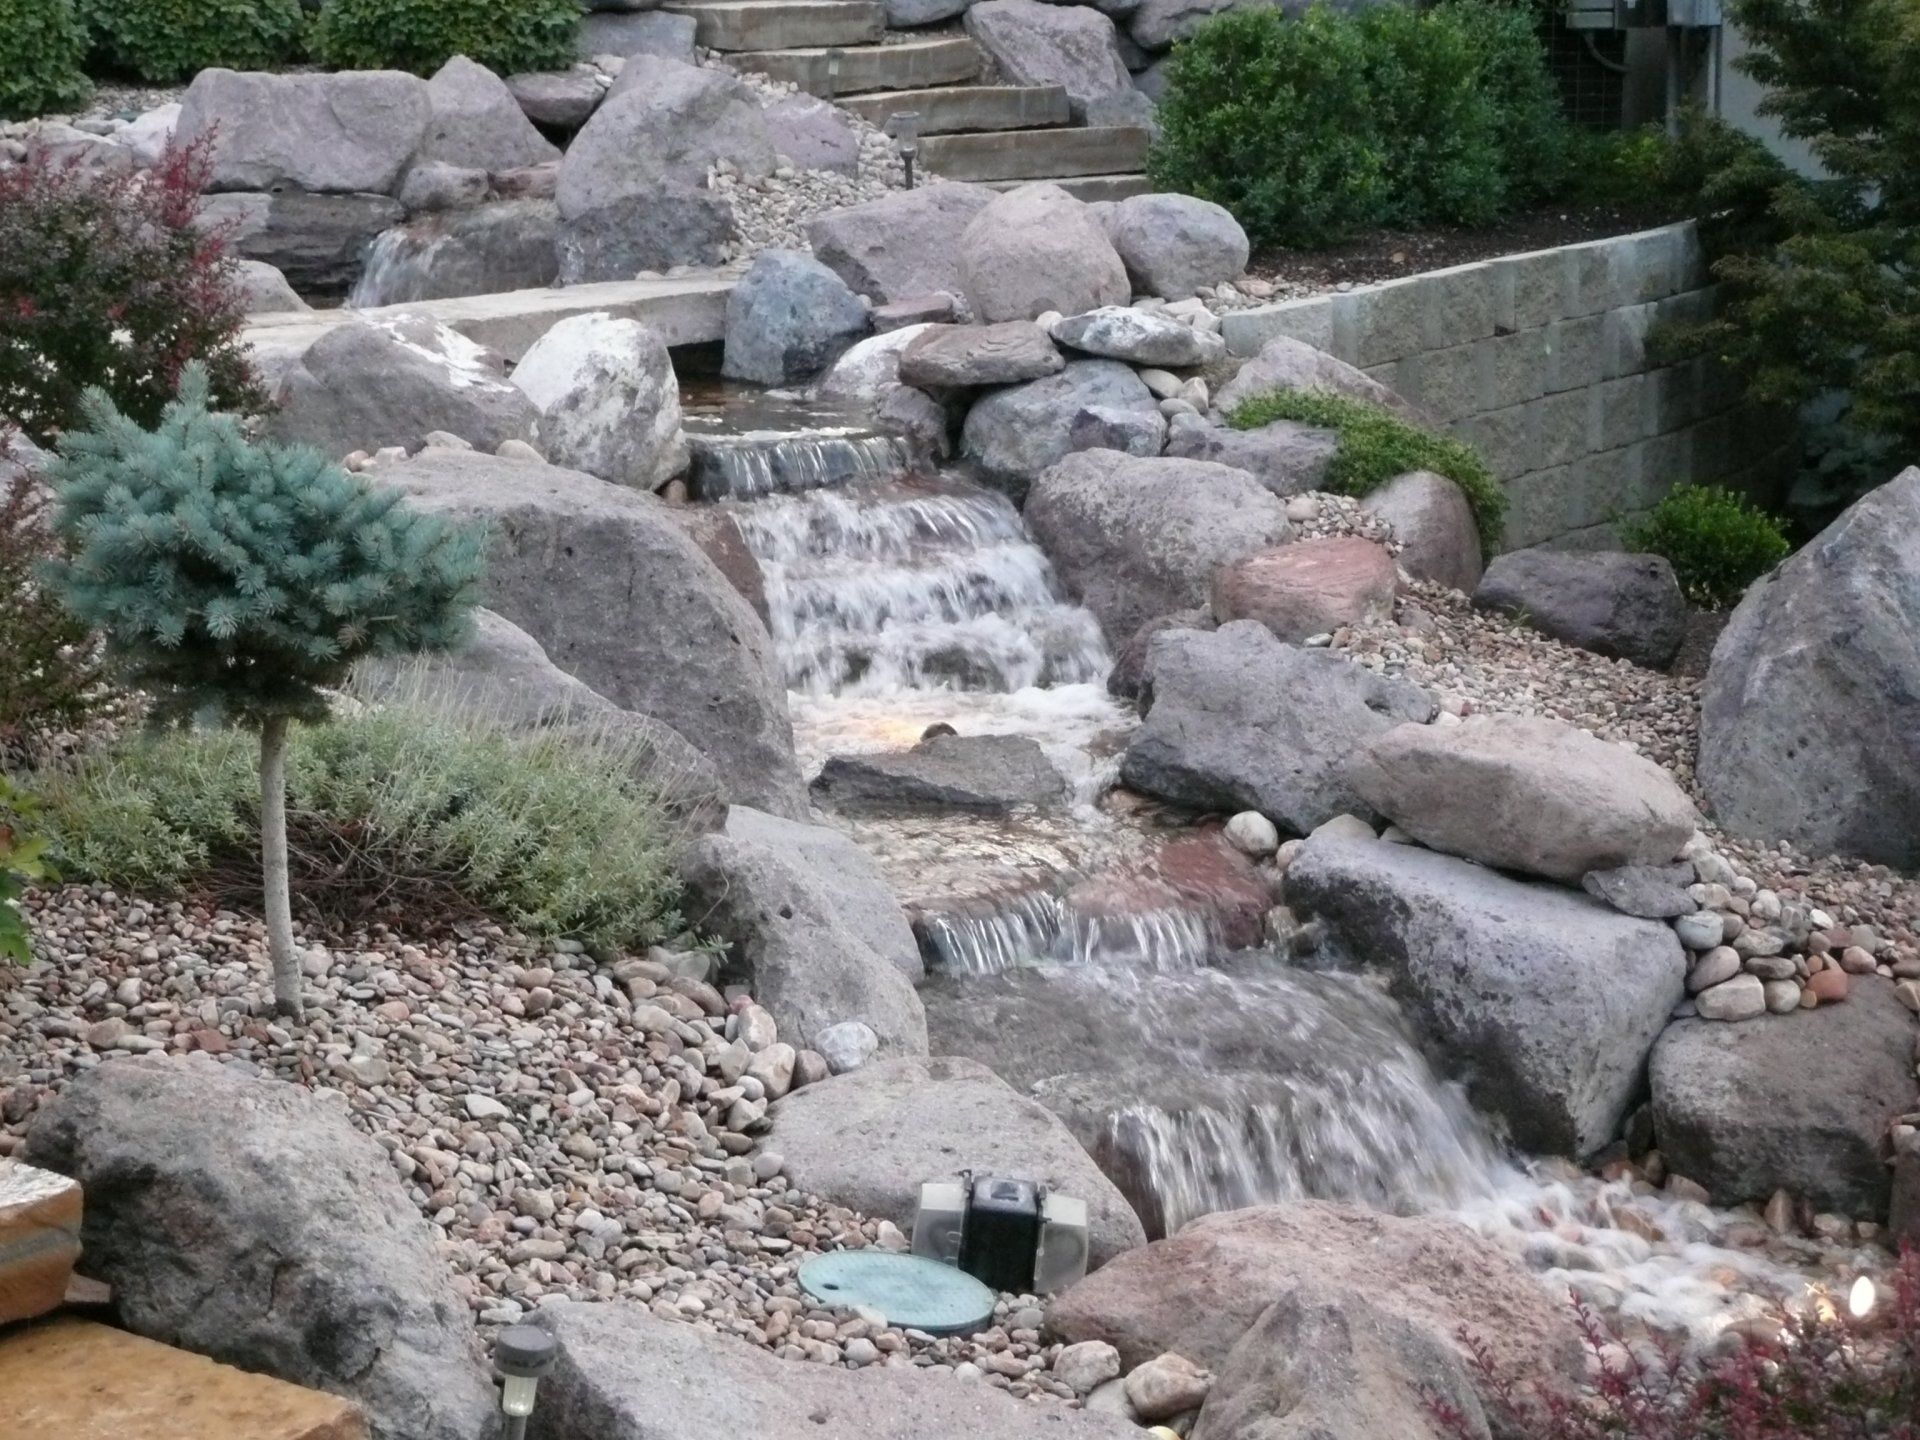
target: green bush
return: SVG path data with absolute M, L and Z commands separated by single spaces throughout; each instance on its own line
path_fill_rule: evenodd
M 578 939 L 599 952 L 641 947 L 678 932 L 677 883 L 670 858 L 678 835 L 655 798 L 631 778 L 642 756 L 636 741 L 610 731 L 513 736 L 481 714 L 400 702 L 292 730 L 288 762 L 288 832 L 298 900 L 324 923 L 344 924 L 373 915 L 487 912 L 532 935 Z M 138 737 L 43 782 L 41 821 L 59 865 L 73 875 L 148 892 L 197 891 L 252 908 L 260 897 L 259 789 L 253 736 L 229 730 L 191 730 Z
M 152 84 L 168 84 L 189 79 L 200 70 L 211 67 L 262 71 L 297 59 L 306 22 L 301 0 L 79 0 L 79 11 L 98 55 L 115 69 Z
M 1391 4 L 1349 15 L 1318 5 L 1296 18 L 1275 7 L 1233 11 L 1209 21 L 1172 53 L 1149 168 L 1156 186 L 1198 194 L 1233 211 L 1256 245 L 1319 246 L 1374 226 L 1485 225 L 1561 186 L 1568 172 L 1573 132 L 1560 111 L 1530 8 L 1486 0 L 1449 0 L 1430 9 Z
M 82 105 L 92 91 L 82 69 L 87 49 L 86 33 L 75 14 L 71 0 L 0 0 L 0 37 L 4 37 L 5 61 L 0 64 L 0 119 L 19 119 Z
M 1751 584 L 1783 560 L 1791 548 L 1780 526 L 1773 518 L 1730 491 L 1718 487 L 1686 486 L 1670 491 L 1641 522 L 1628 527 L 1623 537 L 1629 549 L 1663 556 L 1672 564 L 1684 592 L 1696 603 L 1721 609 L 1737 602 Z
M 1243 401 L 1227 418 L 1234 428 L 1246 430 L 1282 420 L 1334 430 L 1340 441 L 1324 481 L 1329 491 L 1359 497 L 1370 493 L 1400 475 L 1417 470 L 1430 470 L 1456 482 L 1473 510 L 1484 552 L 1493 553 L 1501 538 L 1507 501 L 1504 493 L 1487 465 L 1469 445 L 1451 438 L 1433 435 L 1376 405 L 1341 394 L 1316 390 L 1278 390 Z
M 500 74 L 564 68 L 572 62 L 581 12 L 578 0 L 329 0 L 310 30 L 309 43 L 317 58 L 338 69 L 397 68 L 428 76 L 455 55 L 464 55 Z

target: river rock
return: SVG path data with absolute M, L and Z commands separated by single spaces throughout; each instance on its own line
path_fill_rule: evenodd
M 1153 617 L 1206 603 L 1215 570 L 1290 538 L 1284 504 L 1240 471 L 1204 462 L 1127 456 L 1107 449 L 1070 454 L 1049 468 L 1034 482 L 1024 511 L 1027 522 L 1070 594 L 1092 611 L 1112 644 L 1120 642 Z
M 1179 415 L 1169 423 L 1166 451 L 1169 456 L 1211 461 L 1246 471 L 1271 492 L 1284 498 L 1323 488 L 1327 470 L 1338 450 L 1338 438 L 1334 431 L 1280 420 L 1245 431 L 1214 425 L 1197 415 Z
M 1140 1220 L 1063 1124 L 1039 1104 L 1018 1094 L 985 1066 L 966 1058 L 886 1059 L 789 1095 L 774 1108 L 772 1143 L 786 1158 L 788 1178 L 803 1191 L 910 1228 L 923 1180 L 947 1178 L 969 1168 L 977 1174 L 1026 1178 L 1088 1203 L 1090 1264 L 1097 1266 L 1146 1241 Z
M 936 324 L 919 327 L 912 340 L 899 353 L 898 374 L 905 383 L 936 390 L 1021 383 L 1054 374 L 1064 368 L 1065 361 L 1043 329 L 1027 319 L 977 326 Z
M 539 408 L 534 440 L 551 462 L 583 471 L 612 482 L 654 491 L 688 467 L 677 382 L 666 343 L 656 332 L 631 319 L 617 319 L 604 311 L 563 318 L 531 346 L 513 372 L 512 380 Z
M 1075 450 L 1074 430 L 1083 413 L 1113 411 L 1159 417 L 1157 402 L 1132 367 L 1109 360 L 1074 360 L 1054 375 L 984 394 L 969 408 L 961 432 L 961 453 L 999 486 L 1021 498 L 1034 478 Z
M 793 753 L 785 690 L 766 630 L 747 602 L 675 519 L 673 508 L 645 493 L 556 466 L 463 452 L 429 450 L 407 462 L 377 466 L 375 479 L 403 490 L 420 508 L 492 524 L 494 535 L 484 587 L 487 605 L 533 635 L 556 663 L 620 707 L 651 716 L 691 739 L 718 765 L 732 799 L 795 815 L 805 814 L 805 798 Z
M 1296 542 L 1264 549 L 1218 567 L 1213 576 L 1211 606 L 1217 622 L 1253 619 L 1290 644 L 1346 626 L 1390 620 L 1400 578 L 1393 558 L 1381 544 L 1354 535 Z
M 1035 318 L 1047 312 L 1077 314 L 1109 305 L 1126 305 L 1131 293 L 1123 264 L 1086 206 L 1057 185 L 1036 181 L 997 196 L 969 221 L 958 245 L 958 274 L 974 318 L 990 323 Z M 1052 15 L 1089 15 L 1106 22 L 1094 12 L 1032 0 L 989 0 L 971 12 L 1010 4 Z
M 1053 324 L 1051 334 L 1056 341 L 1082 353 L 1126 361 L 1135 365 L 1189 368 L 1213 363 L 1225 356 L 1225 343 L 1219 337 L 1163 315 L 1122 305 L 1112 305 L 1088 312 L 1069 316 Z
M 1113 21 L 1091 7 L 1047 4 L 1039 0 L 980 0 L 967 8 L 965 20 L 967 32 L 995 63 L 1005 80 L 1016 85 L 1057 85 L 1066 89 L 1074 120 L 1089 124 L 1088 105 L 1132 92 L 1132 78 L 1120 51 Z
M 427 84 L 431 116 L 424 139 L 414 156 L 413 164 L 435 162 L 492 173 L 558 161 L 562 152 L 537 131 L 506 83 L 490 70 L 458 54 L 446 62 Z
M 1032 1440 L 1038 1423 L 1054 1440 L 1137 1440 L 1140 1431 L 1125 1420 L 1055 1407 L 1037 1422 L 1034 1408 L 984 1383 L 968 1384 L 909 1365 L 871 1365 L 858 1369 L 785 1361 L 732 1336 L 656 1317 L 639 1304 L 562 1302 L 539 1306 L 534 1320 L 560 1339 L 560 1357 L 554 1374 L 543 1382 L 529 1430 L 530 1440 L 650 1440 L 663 1436 L 847 1437 L 913 1437 L 917 1440 Z
M 223 234 L 229 254 L 274 265 L 303 294 L 326 297 L 343 296 L 360 275 L 368 243 L 405 219 L 404 208 L 385 194 L 318 195 L 286 190 L 269 193 L 248 192 L 207 195 L 195 219 L 196 226 Z
M 506 77 L 504 82 L 527 118 L 536 124 L 564 131 L 574 131 L 584 124 L 603 100 L 606 88 L 598 71 L 589 65 L 582 64 L 565 71 L 523 73 Z
M 1059 805 L 1066 797 L 1065 782 L 1035 739 L 1014 735 L 936 735 L 905 751 L 832 756 L 812 783 L 811 792 L 818 803 L 842 812 L 866 810 L 959 809 L 1003 814 L 1021 807 Z
M 1245 271 L 1250 252 L 1249 240 L 1241 226 L 1224 207 L 1182 193 L 1157 193 L 1130 197 L 1113 203 L 1095 206 L 1096 216 L 1119 253 L 1137 294 L 1176 300 L 1192 297 L 1201 289 L 1236 279 Z
M 420 217 L 380 235 L 351 301 L 358 307 L 379 306 L 547 287 L 557 281 L 560 221 L 554 203 L 542 199 L 495 203 Z
M 983 185 L 938 183 L 908 191 L 897 191 L 868 202 L 819 215 L 808 223 L 807 234 L 814 255 L 857 291 L 880 305 L 936 294 L 951 295 L 963 303 L 966 292 L 959 265 L 961 238 L 972 220 L 996 197 L 996 192 Z
M 82 1268 L 111 1287 L 118 1321 L 139 1334 L 353 1399 L 366 1410 L 374 1440 L 485 1440 L 497 1433 L 497 1394 L 478 1355 L 473 1323 L 425 1221 L 395 1175 L 386 1152 L 350 1124 L 346 1110 L 303 1089 L 199 1058 L 152 1058 L 109 1063 L 76 1075 L 36 1116 L 24 1148 L 27 1162 L 79 1179 L 85 1193 Z
M 533 403 L 506 379 L 501 358 L 426 314 L 353 319 L 333 327 L 313 342 L 282 375 L 267 432 L 278 442 L 313 445 L 332 458 L 395 445 L 417 450 L 434 431 L 449 432 L 488 452 L 510 439 L 530 439 L 538 412 Z
M 1700 1018 L 1711 1021 L 1737 1022 L 1755 1019 L 1767 1013 L 1768 1005 L 1763 981 L 1755 974 L 1738 974 L 1727 980 L 1700 989 L 1694 997 Z
M 281 271 L 263 261 L 242 259 L 235 261 L 235 285 L 248 315 L 307 311 L 311 308 L 296 292 Z
M 1882 1147 L 1894 1119 L 1920 1104 L 1920 1086 L 1914 1081 L 1914 1019 L 1894 996 L 1892 983 L 1870 975 L 1855 977 L 1848 1002 L 1766 1017 L 1756 1023 L 1728 1026 L 1701 1019 L 1679 1020 L 1666 1029 L 1654 1050 L 1650 1069 L 1655 1136 L 1669 1170 L 1705 1186 L 1718 1205 L 1760 1202 L 1782 1188 L 1821 1209 L 1880 1221 L 1887 1213 L 1891 1185 Z M 1817 1083 L 1782 1083 L 1789 1076 L 1818 1077 Z M 1759 990 L 1761 981 L 1750 975 L 1738 977 Z
M 1425 414 L 1384 385 L 1333 356 L 1284 335 L 1271 340 L 1212 395 L 1214 411 L 1217 417 L 1228 417 L 1244 402 L 1275 390 L 1324 390 L 1380 406 L 1418 426 L 1431 424 Z
M 208 140 L 210 191 L 268 191 L 287 187 L 308 192 L 383 193 L 391 191 L 428 133 L 433 105 L 426 81 L 394 70 L 275 74 L 211 68 L 199 71 L 185 93 L 174 140 L 182 147 Z
M 688 895 L 682 907 L 692 925 L 729 945 L 729 966 L 744 976 L 755 999 L 774 1015 L 787 1042 L 820 1050 L 817 1037 L 831 1026 L 854 1019 L 871 1027 L 887 1055 L 924 1055 L 928 1049 L 924 1013 L 913 986 L 925 974 L 916 941 L 897 900 L 871 859 L 848 837 L 833 829 L 793 821 L 735 806 L 722 833 L 703 837 L 687 849 L 681 869 Z
M 1630 865 L 1663 865 L 1673 861 L 1699 824 L 1699 814 L 1668 772 L 1650 760 L 1552 718 L 1487 714 L 1450 727 L 1402 727 L 1373 741 L 1348 764 L 1347 779 L 1374 810 L 1431 848 L 1502 868 L 1577 884 L 1586 872 Z
M 869 329 L 867 307 L 837 274 L 809 255 L 789 250 L 762 251 L 727 297 L 723 375 L 770 387 L 809 380 Z
M 1380 676 L 1336 653 L 1285 645 L 1255 621 L 1238 621 L 1214 631 L 1167 630 L 1152 639 L 1146 666 L 1151 705 L 1123 760 L 1122 779 L 1129 787 L 1197 810 L 1257 810 L 1293 834 L 1306 834 L 1338 814 L 1373 814 L 1344 777 L 1344 762 L 1354 751 L 1402 721 L 1425 723 L 1437 708 L 1429 694 L 1404 681 Z
M 1528 883 L 1411 845 L 1318 837 L 1308 842 L 1286 871 L 1287 902 L 1301 920 L 1323 922 L 1327 961 L 1380 969 L 1416 1025 L 1466 1085 L 1477 1106 L 1505 1119 L 1517 1144 L 1529 1151 L 1585 1157 L 1610 1143 L 1643 1084 L 1648 1054 L 1685 992 L 1686 958 L 1670 926 L 1617 914 L 1589 896 L 1557 887 Z
M 591 14 L 582 18 L 575 51 L 583 60 L 607 54 L 626 59 L 649 57 L 689 66 L 697 65 L 697 20 L 690 15 L 645 7 L 633 12 Z
M 1589 872 L 1581 878 L 1581 887 L 1623 914 L 1655 919 L 1672 919 L 1692 914 L 1699 908 L 1686 890 L 1694 881 L 1694 872 L 1688 863 L 1672 865 L 1633 865 Z
M 1905 869 L 1920 865 L 1920 611 L 1920 468 L 1911 468 L 1852 505 L 1817 538 L 1748 591 L 1717 643 L 1703 688 L 1698 776 L 1715 818 L 1731 830 L 1771 842 L 1786 839 L 1815 854 L 1842 853 Z
M 1472 597 L 1476 607 L 1514 615 L 1527 625 L 1569 645 L 1660 670 L 1670 665 L 1685 637 L 1688 609 L 1671 564 L 1661 556 L 1602 552 L 1523 550 L 1500 555 L 1488 566 Z
M 1412 471 L 1397 477 L 1361 500 L 1362 511 L 1387 521 L 1399 546 L 1398 566 L 1414 579 L 1445 585 L 1472 595 L 1483 577 L 1482 541 L 1474 515 L 1463 491 L 1451 480 L 1432 471 Z

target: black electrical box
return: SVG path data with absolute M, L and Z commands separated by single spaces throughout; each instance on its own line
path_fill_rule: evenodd
M 981 1177 L 972 1179 L 958 1267 L 994 1290 L 1018 1293 L 1028 1291 L 1034 1283 L 1034 1263 L 1041 1236 L 1042 1196 L 1033 1181 Z

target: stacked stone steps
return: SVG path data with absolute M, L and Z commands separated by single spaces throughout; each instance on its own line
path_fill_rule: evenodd
M 1023 183 L 1039 179 L 1139 174 L 1150 138 L 1148 131 L 1133 127 L 1074 127 L 953 134 L 928 137 L 920 146 L 920 163 L 929 171 L 957 181 Z
M 955 85 L 941 87 L 876 92 L 843 98 L 837 103 L 883 129 L 892 115 L 909 111 L 921 116 L 920 133 L 928 137 L 1000 131 L 1029 131 L 1044 127 L 1064 127 L 1072 123 L 1068 94 L 1061 86 Z
M 736 65 L 800 87 L 810 94 L 839 101 L 841 97 L 865 93 L 962 83 L 979 77 L 985 60 L 969 38 L 941 37 L 897 43 L 847 47 L 819 45 L 732 53 L 728 58 Z
M 885 7 L 876 0 L 676 0 L 662 8 L 696 20 L 696 43 L 721 52 L 745 54 L 799 49 L 878 45 L 886 31 Z
M 1151 192 L 1154 188 L 1144 172 L 1102 175 L 1043 177 L 1085 203 L 1111 202 Z M 1024 178 L 982 182 L 992 189 L 1006 191 L 1033 182 Z

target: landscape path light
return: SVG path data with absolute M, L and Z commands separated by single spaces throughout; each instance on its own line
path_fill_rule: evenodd
M 915 177 L 915 163 L 918 151 L 922 120 L 921 112 L 915 111 L 899 111 L 890 115 L 887 124 L 887 130 L 894 140 L 904 163 L 906 189 L 914 189 Z
M 502 1378 L 501 1408 L 507 1419 L 505 1440 L 523 1440 L 528 1418 L 533 1412 L 539 1380 L 551 1372 L 557 1362 L 558 1348 L 556 1340 L 544 1330 L 530 1325 L 515 1325 L 502 1330 L 495 1341 L 494 1356 L 495 1366 Z

